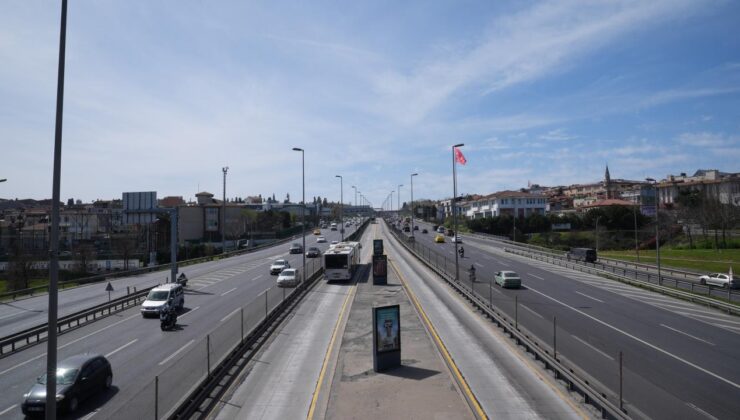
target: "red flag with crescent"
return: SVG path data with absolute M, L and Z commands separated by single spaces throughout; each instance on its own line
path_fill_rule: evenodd
M 462 152 L 461 152 L 459 148 L 454 148 L 455 156 L 456 161 L 461 164 L 464 165 L 465 165 L 467 161 Z

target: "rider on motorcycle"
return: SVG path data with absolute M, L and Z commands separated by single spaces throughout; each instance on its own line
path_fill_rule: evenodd
M 459 254 L 461 258 L 464 258 L 464 249 L 461 245 L 458 251 Z
M 171 325 L 173 328 L 176 324 L 177 320 L 177 314 L 171 298 L 162 308 L 160 312 L 160 319 L 163 324 Z

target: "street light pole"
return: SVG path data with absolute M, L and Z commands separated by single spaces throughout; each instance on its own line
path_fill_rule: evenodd
M 306 227 L 305 210 L 306 206 L 305 199 L 305 153 L 304 149 L 300 148 L 293 148 L 292 151 L 300 151 L 302 155 L 302 206 L 301 204 L 302 212 L 302 274 L 305 279 L 306 273 L 306 264 L 305 260 L 306 252 L 305 243 L 306 233 L 305 231 Z
M 354 190 L 354 205 L 357 206 L 357 190 L 356 186 L 353 185 L 352 187 Z
M 340 228 L 341 240 L 343 243 L 344 239 L 344 232 L 343 211 L 343 177 L 340 175 L 336 175 L 334 176 L 340 179 Z
M 411 205 L 411 232 L 412 236 L 416 236 L 414 234 L 414 209 L 413 188 L 413 177 L 418 175 L 418 173 L 414 173 L 410 175 L 410 183 Z
M 661 267 L 660 263 L 659 224 L 659 201 L 658 184 L 656 179 L 650 178 L 646 178 L 646 181 L 651 182 L 654 188 L 655 192 L 655 217 L 656 229 L 655 233 L 656 245 L 656 260 L 658 275 L 658 284 L 662 286 Z
M 222 221 L 221 225 L 222 243 L 222 254 L 226 252 L 226 244 L 225 246 L 226 240 L 225 234 L 226 206 L 226 177 L 229 167 L 227 166 L 222 168 L 223 174 L 223 190 L 222 213 Z
M 457 198 L 456 175 L 456 166 L 455 149 L 465 145 L 461 143 L 452 146 L 453 187 L 452 208 L 453 217 L 454 233 L 453 241 L 455 245 L 455 281 L 459 281 L 459 262 L 458 245 L 457 236 L 459 235 L 458 231 L 457 220 Z
M 595 233 L 594 231 L 595 237 L 595 248 L 597 253 L 598 253 L 599 245 L 598 224 L 599 220 L 601 216 L 597 216 L 595 222 Z
M 398 185 L 397 198 L 397 202 L 398 202 L 397 206 L 397 210 L 399 214 L 399 218 L 401 209 L 400 204 L 400 200 L 401 188 L 403 185 L 404 184 L 400 184 Z
M 58 79 L 56 105 L 55 138 L 53 165 L 53 183 L 52 200 L 49 273 L 50 273 L 49 292 L 47 347 L 47 373 L 45 407 L 45 416 L 47 420 L 54 420 L 56 416 L 56 381 L 57 359 L 57 336 L 59 253 L 59 215 L 62 139 L 63 107 L 66 37 L 67 0 L 62 0 L 58 71 Z

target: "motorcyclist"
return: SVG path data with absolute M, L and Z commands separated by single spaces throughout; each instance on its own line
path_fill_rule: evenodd
M 186 275 L 184 274 L 186 273 L 181 273 L 178 277 L 176 281 L 184 286 L 186 285 L 187 281 L 188 280 Z
M 464 258 L 464 247 L 460 246 L 460 249 L 459 247 L 458 252 L 461 258 Z
M 167 326 L 168 327 L 174 328 L 177 322 L 177 314 L 171 298 L 162 308 L 160 312 L 160 319 L 163 327 Z

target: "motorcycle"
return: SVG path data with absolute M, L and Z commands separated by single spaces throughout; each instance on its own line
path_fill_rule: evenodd
M 176 328 L 177 322 L 177 314 L 175 308 L 170 301 L 160 312 L 160 326 L 162 331 L 172 330 Z
M 181 273 L 178 277 L 176 282 L 186 288 L 188 279 L 185 274 L 186 273 Z
M 461 246 L 458 251 L 460 258 L 464 258 L 464 250 Z

